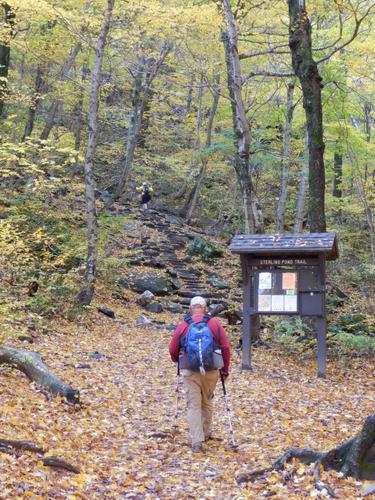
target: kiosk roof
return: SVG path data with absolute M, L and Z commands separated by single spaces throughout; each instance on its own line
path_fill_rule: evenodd
M 325 253 L 327 260 L 334 260 L 338 257 L 337 240 L 335 233 L 305 233 L 285 234 L 277 233 L 275 234 L 254 234 L 238 235 L 233 238 L 230 244 L 230 250 L 234 253 L 259 255 L 263 256 L 268 255 L 276 256 L 277 255 L 313 255 Z

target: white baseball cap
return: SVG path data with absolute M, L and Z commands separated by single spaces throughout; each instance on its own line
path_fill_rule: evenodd
M 207 305 L 206 301 L 203 297 L 199 296 L 196 296 L 192 298 L 190 302 L 190 307 L 198 306 L 207 307 Z

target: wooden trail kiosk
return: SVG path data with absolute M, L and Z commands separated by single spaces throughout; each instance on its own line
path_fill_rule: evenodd
M 251 338 L 255 328 L 259 328 L 256 318 L 260 315 L 287 315 L 312 316 L 316 318 L 317 338 L 318 377 L 325 377 L 326 365 L 326 338 L 327 326 L 325 304 L 325 260 L 335 260 L 338 256 L 336 236 L 334 233 L 308 233 L 304 234 L 260 234 L 238 235 L 233 238 L 230 245 L 230 251 L 240 254 L 243 279 L 243 325 L 242 348 L 242 369 L 251 369 Z

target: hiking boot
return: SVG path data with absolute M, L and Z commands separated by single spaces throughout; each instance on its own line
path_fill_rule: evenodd
M 194 453 L 198 453 L 203 451 L 202 442 L 197 442 L 199 443 L 194 443 L 192 446 L 192 452 Z

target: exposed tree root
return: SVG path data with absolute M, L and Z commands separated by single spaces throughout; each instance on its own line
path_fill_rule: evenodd
M 68 401 L 72 403 L 79 403 L 79 391 L 71 388 L 58 379 L 53 373 L 49 371 L 47 367 L 43 362 L 39 354 L 29 351 L 5 346 L 0 344 L 0 364 L 6 364 L 21 371 L 31 380 L 35 382 L 49 393 L 62 396 Z
M 65 470 L 78 474 L 80 473 L 80 469 L 77 467 L 69 463 L 63 459 L 55 456 L 50 456 L 48 457 L 42 458 L 42 461 L 45 466 L 49 466 L 49 467 L 65 469 Z
M 355 437 L 345 442 L 341 445 L 327 452 L 322 452 L 316 451 L 306 448 L 292 448 L 286 452 L 268 468 L 243 473 L 237 476 L 237 482 L 240 483 L 252 481 L 265 474 L 274 470 L 282 470 L 286 464 L 293 459 L 297 459 L 303 463 L 308 464 L 314 463 L 314 483 L 316 488 L 321 491 L 325 489 L 330 497 L 335 497 L 334 491 L 320 480 L 320 473 L 322 469 L 327 470 L 333 470 L 341 472 L 346 476 L 350 476 L 356 479 L 375 479 L 375 413 L 373 413 L 365 421 L 362 428 Z
M 29 441 L 20 441 L 14 440 L 0 439 L 0 452 L 6 453 L 14 456 L 18 456 L 18 451 L 30 451 L 38 454 L 39 455 L 43 455 L 47 452 L 43 448 Z M 40 459 L 43 464 L 50 467 L 63 469 L 73 473 L 80 474 L 80 469 L 76 466 L 72 465 L 62 458 L 54 456 L 50 456 L 46 457 L 41 456 Z
M 31 451 L 37 453 L 44 454 L 45 450 L 41 447 L 29 441 L 18 441 L 14 440 L 0 439 L 0 447 L 5 449 L 9 449 L 24 450 Z

